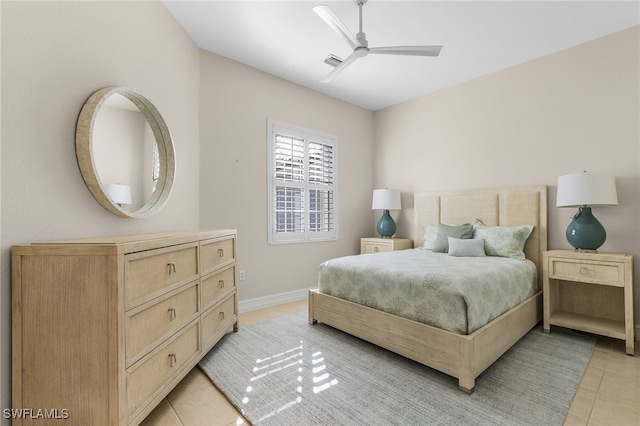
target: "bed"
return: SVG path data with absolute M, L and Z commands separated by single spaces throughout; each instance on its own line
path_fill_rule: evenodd
M 536 277 L 532 294 L 485 325 L 467 330 L 468 334 L 463 330 L 453 331 L 387 312 L 315 290 L 309 291 L 309 324 L 321 322 L 368 341 L 456 378 L 460 389 L 467 393 L 473 393 L 476 378 L 542 319 L 542 253 L 547 249 L 546 186 L 526 186 L 505 188 L 416 193 L 414 197 L 414 247 L 422 247 L 425 239 L 424 232 L 428 225 L 470 223 L 477 220 L 485 226 L 515 227 L 521 225 L 534 225 L 524 247 L 524 257 L 535 267 Z M 359 256 L 382 256 L 384 253 Z

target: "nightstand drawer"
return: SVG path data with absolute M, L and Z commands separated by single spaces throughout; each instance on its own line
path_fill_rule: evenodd
M 391 244 L 373 243 L 362 242 L 361 252 L 364 253 L 368 253 L 387 252 L 392 250 Z
M 361 250 L 361 254 L 377 253 L 408 249 L 413 247 L 413 241 L 409 239 L 399 238 L 361 238 L 361 242 L 360 246 Z
M 605 263 L 573 261 L 569 259 L 553 258 L 549 260 L 549 278 L 563 280 L 576 281 L 600 284 L 619 287 L 624 287 L 624 265 L 621 263 Z

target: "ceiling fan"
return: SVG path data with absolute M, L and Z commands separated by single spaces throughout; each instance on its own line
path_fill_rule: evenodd
M 362 9 L 367 0 L 353 0 L 359 6 L 359 32 L 354 36 L 345 25 L 337 16 L 329 6 L 325 5 L 318 5 L 313 8 L 314 12 L 320 16 L 332 29 L 345 39 L 348 44 L 355 50 L 342 61 L 334 55 L 330 55 L 324 62 L 336 67 L 321 81 L 321 83 L 328 83 L 348 66 L 357 59 L 367 56 L 369 54 L 385 54 L 400 55 L 423 56 L 438 56 L 443 46 L 400 46 L 378 47 L 369 48 L 365 33 L 362 30 Z

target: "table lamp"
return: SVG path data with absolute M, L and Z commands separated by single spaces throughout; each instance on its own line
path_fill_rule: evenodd
M 373 191 L 372 210 L 384 210 L 382 215 L 377 224 L 377 232 L 384 238 L 391 238 L 396 231 L 396 225 L 393 219 L 389 214 L 389 210 L 401 210 L 401 199 L 399 190 L 383 189 L 376 189 Z
M 618 205 L 615 178 L 608 173 L 586 172 L 565 175 L 558 178 L 558 186 L 556 207 L 578 207 L 578 211 L 566 231 L 566 238 L 571 245 L 578 250 L 595 251 L 606 241 L 606 232 L 603 226 L 592 214 L 591 207 L 597 207 Z

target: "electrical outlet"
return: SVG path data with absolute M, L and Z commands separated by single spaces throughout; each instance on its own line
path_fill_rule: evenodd
M 245 276 L 245 272 L 244 270 L 240 270 L 239 273 L 239 280 L 243 281 L 244 279 L 245 281 L 246 274 Z

